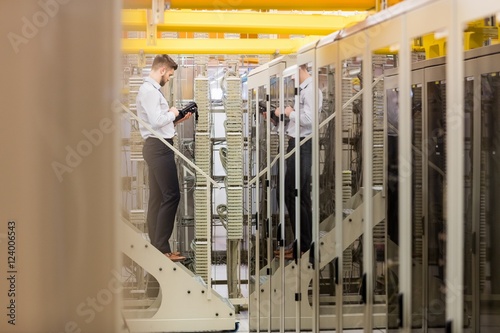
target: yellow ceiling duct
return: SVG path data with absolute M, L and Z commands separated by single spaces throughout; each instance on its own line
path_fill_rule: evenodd
M 268 10 L 272 9 L 281 10 L 313 10 L 317 11 L 330 10 L 359 10 L 363 11 L 377 8 L 377 0 L 310 0 L 299 2 L 287 0 L 247 0 L 243 1 L 223 0 L 165 0 L 165 3 L 169 3 L 171 9 L 197 9 L 220 10 L 242 10 L 246 9 L 261 10 Z M 123 0 L 123 7 L 128 9 L 151 8 L 152 4 L 152 0 Z M 388 0 L 389 7 L 404 0 Z
M 164 12 L 164 23 L 157 24 L 157 31 L 188 32 L 220 32 L 256 34 L 292 34 L 315 35 L 326 35 L 352 24 L 363 20 L 368 16 L 364 14 L 358 14 L 349 16 L 309 14 L 288 14 L 230 11 L 201 11 L 179 10 L 170 10 Z M 147 10 L 122 10 L 122 28 L 126 31 L 145 31 L 147 26 Z
M 149 54 L 160 54 L 164 53 L 171 54 L 245 54 L 249 55 L 266 54 L 287 54 L 294 53 L 302 46 L 320 38 L 316 36 L 310 36 L 310 37 L 294 39 L 157 39 L 156 45 L 147 45 L 147 39 L 122 39 L 122 52 L 136 54 L 142 52 Z

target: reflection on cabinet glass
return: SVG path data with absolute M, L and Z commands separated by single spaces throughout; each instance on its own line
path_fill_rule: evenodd
M 427 278 L 428 288 L 428 310 L 427 319 L 428 327 L 443 327 L 445 320 L 446 297 L 445 290 L 445 280 L 446 236 L 445 226 L 446 172 L 446 86 L 444 81 L 427 82 L 427 135 L 425 144 L 427 155 L 427 180 L 428 184 L 427 197 L 428 239 L 428 274 Z

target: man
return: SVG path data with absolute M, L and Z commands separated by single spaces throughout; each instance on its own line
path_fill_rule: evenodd
M 141 135 L 145 141 L 143 149 L 143 156 L 149 168 L 149 198 L 147 220 L 149 237 L 152 244 L 169 258 L 174 261 L 180 261 L 186 259 L 178 252 L 172 253 L 169 242 L 174 228 L 175 217 L 180 198 L 180 192 L 176 165 L 173 151 L 157 138 L 155 134 L 139 124 Z M 167 55 L 157 55 L 154 60 L 150 74 L 140 88 L 136 99 L 138 116 L 163 138 L 172 145 L 175 132 L 174 125 L 189 118 L 192 114 L 189 113 L 175 124 L 174 121 L 180 112 L 174 107 L 169 107 L 168 103 L 160 89 L 168 82 L 178 66 L 172 58 Z
M 321 110 L 323 97 L 321 92 L 318 88 L 318 108 L 314 110 L 314 95 L 312 78 L 308 71 L 306 64 L 299 67 L 299 110 L 297 113 L 290 105 L 285 108 L 284 113 L 290 120 L 286 129 L 286 133 L 289 138 L 288 144 L 287 153 L 291 151 L 295 146 L 295 138 L 298 134 L 301 140 L 312 133 L 312 126 L 313 112 L 317 112 L 319 118 L 319 110 Z M 300 148 L 300 191 L 300 251 L 303 253 L 309 250 L 312 242 L 312 212 L 311 189 L 312 147 L 312 140 L 308 140 Z M 295 153 L 286 160 L 285 187 L 284 200 L 288 211 L 293 232 L 297 236 L 295 222 L 296 218 L 295 201 Z M 285 249 L 285 259 L 292 259 L 293 254 L 291 248 Z M 299 117 L 299 133 L 296 133 L 295 123 Z M 275 115 L 280 117 L 281 110 L 278 107 L 275 111 Z

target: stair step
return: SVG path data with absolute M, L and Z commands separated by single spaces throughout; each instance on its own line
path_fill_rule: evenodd
M 146 292 L 146 290 L 130 290 L 130 293 L 133 294 L 145 294 Z
M 345 315 L 350 313 L 357 314 L 364 313 L 365 309 L 365 304 L 353 304 L 351 305 L 343 305 L 343 311 Z M 335 314 L 336 310 L 336 306 L 332 305 L 320 305 L 319 309 L 320 315 Z M 386 314 L 386 308 L 387 308 L 385 304 L 373 304 L 373 314 Z

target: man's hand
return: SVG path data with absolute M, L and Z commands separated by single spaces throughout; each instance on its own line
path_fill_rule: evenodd
M 274 126 L 277 126 L 277 123 L 273 117 L 270 118 L 270 119 Z M 267 112 L 263 112 L 262 114 L 265 120 L 266 118 L 267 120 Z
M 293 111 L 294 113 L 294 109 L 291 106 L 287 106 L 284 111 L 285 114 L 288 118 Z M 274 113 L 278 119 L 281 115 L 281 110 L 278 106 L 278 108 L 276 108 Z
M 183 118 L 182 118 L 175 123 L 176 124 L 177 124 L 186 120 L 190 118 L 192 114 L 191 112 L 186 112 Z
M 177 117 L 179 113 L 178 109 L 174 107 L 172 107 L 169 109 L 170 110 L 168 111 L 173 113 L 175 117 Z
M 279 118 L 281 114 L 281 110 L 280 107 L 277 107 L 274 112 L 274 115 Z

